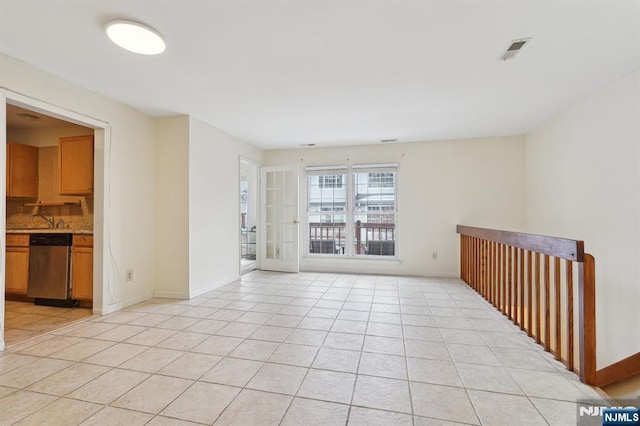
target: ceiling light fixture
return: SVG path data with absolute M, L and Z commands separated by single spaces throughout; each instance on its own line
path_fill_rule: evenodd
M 35 115 L 26 113 L 17 113 L 16 115 L 21 118 L 28 121 L 35 121 L 39 120 L 39 117 Z
M 165 51 L 166 47 L 165 43 L 159 33 L 151 28 L 136 22 L 121 20 L 117 20 L 108 23 L 106 27 L 106 32 L 109 38 L 116 44 L 126 50 L 143 55 L 156 55 Z

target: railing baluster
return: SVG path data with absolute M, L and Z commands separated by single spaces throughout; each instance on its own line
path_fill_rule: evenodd
M 555 319 L 556 325 L 555 329 L 556 337 L 556 350 L 555 357 L 557 360 L 561 360 L 562 347 L 561 334 L 561 294 L 560 290 L 561 282 L 561 263 L 560 258 L 556 257 L 554 259 L 554 267 L 555 283 L 554 287 L 555 293 Z
M 541 338 L 542 334 L 541 327 L 541 308 L 540 281 L 540 271 L 541 267 L 540 262 L 540 253 L 535 252 L 535 307 L 536 311 L 535 320 L 536 321 L 535 330 L 536 343 L 541 344 Z
M 551 340 L 550 333 L 550 293 L 550 263 L 549 256 L 545 254 L 544 259 L 544 273 L 545 295 L 545 344 L 544 346 L 546 351 L 550 351 L 550 344 Z
M 496 242 L 496 307 L 500 310 L 502 310 L 502 300 L 500 292 L 502 288 L 501 280 L 502 276 L 502 244 Z
M 498 269 L 497 248 L 498 244 L 492 241 L 492 263 L 493 267 L 492 284 L 492 303 L 494 307 L 497 306 L 497 291 L 498 273 Z
M 465 282 L 469 283 L 469 277 L 468 273 L 469 263 L 469 238 L 468 236 L 464 236 L 464 252 L 465 250 L 464 259 L 464 278 Z
M 523 331 L 525 327 L 524 317 L 525 319 L 525 297 L 524 299 L 525 291 L 524 273 L 525 271 L 524 254 L 524 250 L 520 248 L 520 277 L 519 281 L 520 291 L 520 327 Z
M 516 324 L 518 323 L 518 280 L 520 276 L 519 272 L 518 257 L 518 250 L 515 246 L 513 249 L 513 287 L 511 287 L 512 292 L 511 299 L 512 306 L 513 312 L 513 323 Z
M 475 241 L 475 269 L 474 274 L 475 272 L 474 283 L 474 289 L 478 290 L 479 288 L 480 264 L 480 239 L 476 238 Z
M 507 265 L 508 261 L 507 258 L 507 253 L 506 244 L 502 244 L 502 278 L 501 282 L 502 288 L 502 313 L 506 315 L 507 307 L 506 291 L 507 269 Z
M 507 287 L 507 291 L 508 295 L 507 300 L 507 315 L 509 319 L 512 319 L 511 313 L 512 311 L 511 307 L 512 305 L 512 299 L 513 295 L 512 288 L 512 272 L 513 268 L 512 259 L 512 247 L 508 246 L 507 250 L 508 250 L 508 262 L 507 280 L 508 278 Z
M 485 240 L 483 240 L 483 254 L 484 252 L 483 261 L 484 268 L 483 277 L 483 291 L 485 299 L 489 298 L 488 297 L 488 277 L 489 267 L 488 246 L 488 242 Z
M 579 263 L 579 310 L 580 374 L 581 381 L 588 384 L 595 384 L 596 378 L 596 330 L 595 307 L 595 265 L 593 256 L 586 253 L 584 255 L 584 262 Z
M 567 301 L 567 368 L 572 371 L 574 370 L 574 324 L 573 301 L 573 268 L 572 270 L 573 262 L 570 260 L 565 260 L 567 291 L 566 289 Z
M 527 252 L 527 307 L 527 332 L 529 337 L 532 337 L 533 330 L 532 315 L 533 306 L 532 299 L 532 253 L 529 249 Z

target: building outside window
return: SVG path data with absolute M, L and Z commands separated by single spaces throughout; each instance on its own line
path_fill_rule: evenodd
M 397 226 L 397 189 L 396 185 L 397 165 L 354 165 L 353 166 L 311 167 L 307 168 L 307 189 L 308 255 L 330 255 L 343 257 L 366 256 L 396 256 Z
M 343 183 L 344 175 L 320 175 L 317 177 L 318 181 L 318 188 L 323 189 L 331 188 L 342 189 L 343 187 Z

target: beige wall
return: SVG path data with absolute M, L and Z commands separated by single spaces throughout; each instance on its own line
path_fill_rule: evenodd
M 262 151 L 203 122 L 187 116 L 156 118 L 158 137 L 156 164 L 159 171 L 156 188 L 157 242 L 156 297 L 191 298 L 239 278 L 239 237 L 240 227 L 239 204 L 239 156 L 261 161 Z
M 636 70 L 549 120 L 529 133 L 526 138 L 527 198 L 527 228 L 532 232 L 585 240 L 585 251 L 593 254 L 596 262 L 597 326 L 598 367 L 601 368 L 640 351 L 640 311 L 638 307 L 640 294 L 640 71 Z
M 240 156 L 261 163 L 263 154 L 261 150 L 214 127 L 194 118 L 190 118 L 189 135 L 189 227 L 189 284 L 191 298 L 239 277 L 240 235 L 240 223 L 239 204 L 240 200 L 239 179 Z
M 156 180 L 155 143 L 155 124 L 151 117 L 130 107 L 71 83 L 61 78 L 45 72 L 23 62 L 0 54 L 0 86 L 15 92 L 55 106 L 106 122 L 110 129 L 110 163 L 104 165 L 110 172 L 110 191 L 106 194 L 107 216 L 110 224 L 109 245 L 104 253 L 101 247 L 96 249 L 96 255 L 109 259 L 103 266 L 109 270 L 109 280 L 103 284 L 107 288 L 105 304 L 107 311 L 120 308 L 151 296 L 155 283 L 155 184 Z M 126 269 L 134 269 L 134 281 L 125 282 Z
M 156 201 L 156 208 L 148 214 L 156 219 L 156 277 L 155 294 L 162 297 L 189 298 L 189 230 L 188 213 L 189 201 L 188 190 L 189 168 L 189 116 L 183 116 L 156 118 L 156 166 L 158 171 L 155 185 Z
M 265 165 L 298 165 L 300 169 L 300 204 L 301 234 L 306 230 L 306 197 L 304 167 L 315 166 L 378 163 L 398 163 L 398 261 L 384 260 L 364 260 L 301 258 L 301 269 L 371 273 L 443 276 L 459 276 L 459 246 L 455 226 L 459 224 L 517 230 L 524 229 L 524 137 L 444 141 L 366 146 L 265 151 Z M 301 237 L 300 252 L 304 257 L 305 243 Z M 432 251 L 438 251 L 438 260 L 431 260 Z

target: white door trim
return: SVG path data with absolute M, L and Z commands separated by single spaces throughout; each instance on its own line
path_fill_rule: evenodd
M 6 103 L 14 105 L 90 128 L 94 129 L 95 136 L 94 143 L 94 289 L 93 312 L 99 314 L 107 313 L 108 287 L 110 280 L 109 256 L 110 250 L 110 229 L 109 206 L 110 182 L 111 142 L 111 132 L 109 123 L 15 92 L 5 88 L 0 87 L 0 147 L 7 144 L 6 125 Z M 5 287 L 4 257 L 5 249 L 6 215 L 6 205 L 2 201 L 0 208 L 0 251 L 2 255 L 0 261 L 0 294 L 4 295 Z M 4 299 L 0 306 L 0 350 L 4 349 L 4 312 L 5 308 Z M 0 173 L 0 199 L 5 200 L 6 196 L 6 173 Z M 6 149 L 0 149 L 0 163 L 6 169 Z

